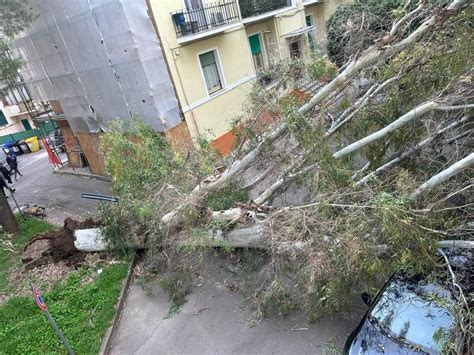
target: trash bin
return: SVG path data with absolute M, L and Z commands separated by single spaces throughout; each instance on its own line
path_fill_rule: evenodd
M 3 145 L 4 148 L 8 149 L 8 151 L 13 151 L 16 155 L 20 155 L 24 153 L 23 152 L 18 146 L 17 142 L 8 142 L 4 144 Z
M 7 142 L 3 144 L 2 143 L 2 148 L 5 154 L 8 154 L 12 148 L 13 142 Z
M 40 147 L 38 137 L 34 136 L 27 139 L 25 139 L 25 142 L 28 146 L 31 152 L 36 152 L 40 150 Z
M 27 143 L 23 140 L 19 141 L 18 141 L 17 145 L 19 148 L 24 154 L 31 153 L 31 151 Z

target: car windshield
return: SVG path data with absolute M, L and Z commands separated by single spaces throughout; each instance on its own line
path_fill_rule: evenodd
M 449 291 L 436 283 L 422 283 L 396 276 L 386 288 L 370 313 L 369 318 L 372 322 L 377 324 L 385 333 L 402 342 L 413 344 L 415 349 L 438 354 L 441 345 L 447 338 L 454 325 L 454 321 L 450 311 L 453 304 L 452 297 Z

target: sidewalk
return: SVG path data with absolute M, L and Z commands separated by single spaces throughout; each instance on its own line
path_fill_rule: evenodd
M 252 314 L 245 310 L 244 302 L 239 294 L 231 291 L 224 284 L 233 278 L 215 263 L 210 260 L 206 271 L 200 274 L 203 278 L 203 284 L 192 292 L 188 297 L 188 301 L 176 315 L 166 318 L 170 306 L 167 295 L 156 286 L 144 291 L 137 281 L 133 282 L 129 291 L 115 336 L 112 342 L 111 354 L 277 354 L 321 354 L 330 350 L 334 343 L 341 349 L 348 335 L 354 328 L 360 318 L 356 315 L 354 319 L 348 320 L 338 317 L 322 319 L 313 324 L 309 324 L 301 313 L 294 313 L 282 319 L 266 319 L 259 322 L 252 322 Z

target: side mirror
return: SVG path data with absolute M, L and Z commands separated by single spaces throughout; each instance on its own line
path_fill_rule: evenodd
M 361 295 L 362 301 L 368 306 L 370 306 L 372 302 L 371 296 L 366 292 L 363 292 Z

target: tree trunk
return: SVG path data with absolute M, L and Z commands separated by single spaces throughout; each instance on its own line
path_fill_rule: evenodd
M 3 231 L 10 234 L 17 234 L 19 231 L 19 226 L 17 221 L 13 213 L 5 195 L 2 193 L 0 193 L 0 223 L 3 228 Z

